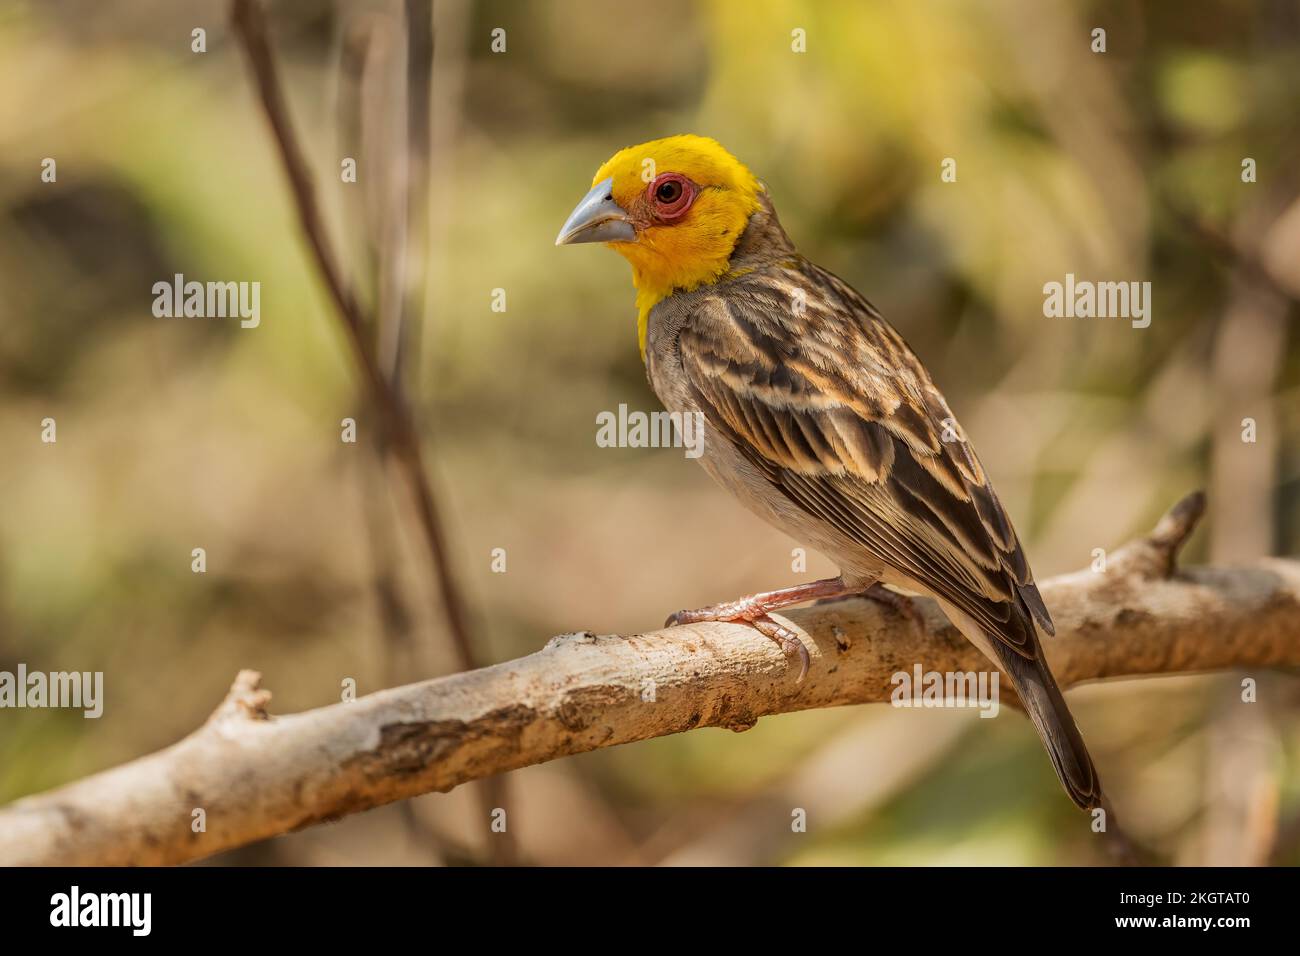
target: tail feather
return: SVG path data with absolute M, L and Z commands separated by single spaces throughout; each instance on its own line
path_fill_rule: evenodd
M 1091 758 L 1058 686 L 1042 659 L 1041 650 L 1035 658 L 1028 658 L 1012 653 L 999 662 L 1007 672 L 1043 742 L 1062 785 L 1076 805 L 1087 811 L 1103 805 L 1101 783 Z
M 946 600 L 940 599 L 940 606 L 961 632 L 1007 675 L 1018 694 L 1047 751 L 1061 784 L 1075 804 L 1086 811 L 1103 806 L 1104 798 L 1101 783 L 1091 758 L 1058 686 L 1046 664 L 1034 622 L 1036 618 L 1032 608 L 1019 604 L 1012 606 L 1005 626 L 1009 634 L 1005 638 L 990 634 L 968 614 Z

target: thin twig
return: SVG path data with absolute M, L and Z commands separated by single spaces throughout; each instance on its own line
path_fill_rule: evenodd
M 343 276 L 330 245 L 316 199 L 309 170 L 292 127 L 262 11 L 256 0 L 232 0 L 232 23 L 246 53 L 294 197 L 300 225 L 309 242 L 319 270 L 339 314 L 395 458 L 412 495 L 436 577 L 438 592 L 461 667 L 470 669 L 478 664 L 470 638 L 464 605 L 449 562 L 443 525 L 423 458 L 418 432 L 408 409 L 382 373 L 366 332 L 373 325 L 361 308 Z
M 394 363 L 392 376 L 385 374 L 368 333 L 378 326 L 363 310 L 343 274 L 332 249 L 316 198 L 311 174 L 295 134 L 271 46 L 266 22 L 257 0 L 232 0 L 232 23 L 244 49 L 293 194 L 300 224 L 344 327 L 382 427 L 376 441 L 394 457 L 413 499 L 460 670 L 471 670 L 480 665 L 470 635 L 465 607 L 451 567 L 441 514 L 424 459 L 417 429 L 401 390 L 401 361 Z M 413 9 L 422 6 L 413 0 L 408 4 L 409 30 L 429 30 L 428 43 L 411 38 L 411 53 L 419 58 L 412 68 L 431 71 L 433 26 L 424 0 L 425 14 Z M 485 779 L 478 794 L 485 816 L 507 803 L 506 785 L 503 779 Z M 510 863 L 515 857 L 513 835 L 496 834 L 489 846 L 494 863 Z M 424 133 L 419 132 L 421 124 L 408 119 L 420 141 L 414 145 L 422 154 L 420 164 L 407 172 L 425 176 L 428 150 L 427 120 L 423 121 Z M 416 300 L 403 295 L 402 317 L 409 320 L 415 308 L 423 309 L 424 286 L 420 283 Z M 413 99 L 428 112 L 428 77 Z M 406 202 L 422 202 L 424 187 L 413 190 Z
M 403 371 L 418 354 L 418 337 L 423 326 L 428 288 L 429 214 L 428 187 L 431 164 L 431 111 L 434 45 L 432 0 L 405 0 L 407 47 L 406 94 L 406 143 L 407 147 L 406 206 L 407 232 L 405 250 L 407 261 L 421 263 L 421 268 L 408 269 L 396 342 L 398 351 L 394 366 L 400 379 Z
M 1272 271 L 1255 250 L 1245 248 L 1229 234 L 1177 200 L 1167 196 L 1161 196 L 1163 204 L 1173 219 L 1179 223 L 1191 237 L 1207 249 L 1226 266 L 1236 268 L 1254 284 L 1292 303 L 1300 303 L 1300 298 L 1294 290 L 1287 287 Z

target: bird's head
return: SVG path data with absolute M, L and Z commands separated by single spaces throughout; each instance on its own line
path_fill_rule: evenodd
M 556 245 L 603 241 L 630 261 L 642 308 L 677 290 L 690 290 L 723 276 L 739 238 L 757 207 L 763 187 L 751 172 L 714 139 L 692 135 L 678 135 L 623 149 L 601 166 L 594 176 L 592 188 L 578 204 L 558 234 Z

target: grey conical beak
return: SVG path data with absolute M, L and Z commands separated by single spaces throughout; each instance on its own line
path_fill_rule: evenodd
M 614 201 L 611 191 L 612 177 L 595 185 L 577 205 L 561 229 L 556 239 L 556 245 L 592 242 L 637 241 L 636 231 L 629 221 L 627 212 Z

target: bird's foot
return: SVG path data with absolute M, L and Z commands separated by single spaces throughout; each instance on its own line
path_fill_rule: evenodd
M 898 613 L 908 620 L 918 632 L 925 633 L 924 619 L 911 597 L 889 589 L 880 583 L 876 583 L 861 592 L 861 596 L 890 608 Z
M 797 634 L 770 616 L 761 604 L 751 603 L 754 599 L 743 599 L 700 609 L 679 611 L 669 616 L 665 624 L 666 628 L 687 624 L 713 622 L 737 623 L 749 625 L 776 643 L 788 659 L 798 659 L 801 667 L 795 683 L 802 683 L 810 666 L 810 656 L 807 648 Z
M 770 612 L 792 605 L 820 598 L 837 596 L 848 593 L 841 579 L 834 578 L 770 592 L 761 593 L 733 601 L 694 610 L 683 610 L 670 615 L 665 624 L 666 627 L 705 622 L 723 622 L 747 624 L 775 642 L 789 659 L 799 659 L 800 671 L 795 683 L 803 682 L 810 666 L 810 657 L 807 647 L 795 632 L 770 616 Z

